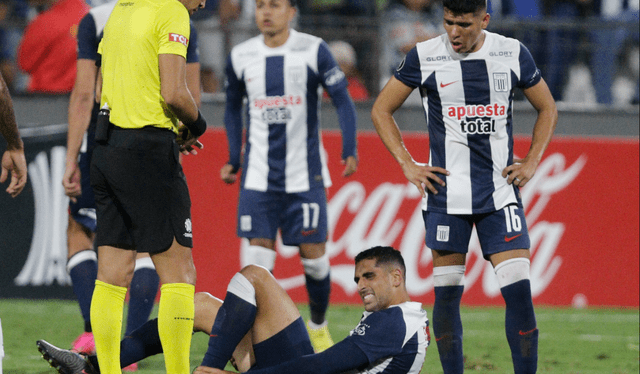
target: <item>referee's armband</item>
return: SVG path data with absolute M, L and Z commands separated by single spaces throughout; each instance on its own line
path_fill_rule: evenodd
M 196 120 L 192 122 L 186 123 L 184 123 L 185 125 L 189 130 L 195 137 L 200 137 L 205 132 L 207 128 L 207 124 L 206 121 L 202 115 L 200 111 L 198 111 L 198 116 Z

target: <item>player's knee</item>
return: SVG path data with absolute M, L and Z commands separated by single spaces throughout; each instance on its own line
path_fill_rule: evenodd
M 313 279 L 318 280 L 322 280 L 326 278 L 329 274 L 330 270 L 330 263 L 328 254 L 324 253 L 320 258 L 311 259 L 301 258 L 305 274 Z
M 250 283 L 254 285 L 257 283 L 261 283 L 267 280 L 273 278 L 269 270 L 263 266 L 251 264 L 244 267 L 240 272 Z
M 464 286 L 464 274 L 466 269 L 465 265 L 451 265 L 447 266 L 440 266 L 434 267 L 433 273 L 434 277 L 434 286 L 437 287 L 460 286 Z
M 522 280 L 529 280 L 530 276 L 530 260 L 522 257 L 509 259 L 500 263 L 495 266 L 494 271 L 498 278 L 499 286 L 502 288 Z

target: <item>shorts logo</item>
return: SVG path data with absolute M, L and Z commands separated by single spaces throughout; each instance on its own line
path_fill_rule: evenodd
M 191 238 L 193 236 L 192 233 L 192 222 L 189 217 L 185 221 L 185 232 L 184 236 L 187 237 Z
M 449 236 L 450 228 L 451 227 L 447 226 L 438 225 L 437 227 L 436 240 L 440 242 L 448 242 L 449 240 Z
M 252 223 L 251 216 L 249 215 L 244 215 L 240 217 L 240 227 L 241 231 L 251 231 L 252 229 Z
M 177 42 L 183 44 L 184 46 L 188 46 L 189 40 L 189 39 L 182 35 L 174 33 L 169 33 L 169 40 L 173 42 Z
M 494 89 L 497 92 L 507 92 L 509 91 L 508 84 L 508 77 L 507 73 L 493 73 L 493 77 Z

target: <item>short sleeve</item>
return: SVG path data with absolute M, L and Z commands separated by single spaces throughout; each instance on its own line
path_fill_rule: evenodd
M 541 79 L 541 74 L 539 69 L 538 69 L 530 52 L 523 44 L 520 44 L 520 48 L 519 61 L 521 74 L 520 79 L 518 83 L 518 87 L 522 89 L 530 88 L 538 83 Z
M 398 308 L 391 308 L 371 314 L 358 325 L 347 338 L 361 349 L 366 355 L 371 364 L 381 358 L 387 357 L 399 354 L 402 350 L 403 342 L 406 330 L 404 323 L 398 323 L 402 318 L 402 311 Z
M 97 55 L 98 41 L 95 21 L 91 13 L 87 13 L 80 22 L 78 26 L 77 42 L 78 50 L 78 59 L 82 59 L 97 60 Z
M 161 7 L 157 14 L 157 37 L 159 41 L 159 45 L 158 54 L 176 54 L 186 58 L 190 34 L 190 25 L 189 14 L 186 8 L 180 2 L 174 1 L 170 1 Z
M 420 64 L 418 53 L 416 47 L 413 47 L 407 54 L 403 60 L 397 68 L 394 76 L 400 81 L 408 86 L 412 88 L 416 88 L 422 84 L 421 77 L 422 77 L 421 73 Z

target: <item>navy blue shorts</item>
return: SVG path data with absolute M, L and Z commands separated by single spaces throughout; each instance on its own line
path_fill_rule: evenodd
M 96 234 L 96 246 L 110 246 L 154 254 L 166 251 L 172 245 L 174 237 L 181 246 L 192 248 L 192 228 L 190 212 L 191 203 L 185 175 L 179 161 L 179 149 L 172 131 L 150 127 L 139 129 L 120 129 L 114 127 L 110 132 L 108 144 L 98 145 L 94 151 L 91 167 L 91 184 L 95 194 L 98 224 Z
M 296 193 L 274 192 L 265 192 L 250 190 L 242 188 L 239 195 L 237 231 L 238 236 L 246 238 L 263 238 L 275 240 L 278 229 L 280 229 L 283 243 L 287 245 L 297 246 L 301 243 L 322 243 L 327 241 L 327 201 L 325 188 L 316 188 L 306 192 Z
M 433 250 L 440 250 L 461 253 L 467 253 L 474 224 L 475 225 L 484 258 L 487 259 L 489 255 L 515 249 L 530 249 L 530 241 L 528 231 L 522 206 L 518 204 L 512 204 L 495 212 L 473 215 L 452 215 L 434 212 L 423 211 L 426 232 L 425 241 L 426 246 Z
M 300 317 L 280 332 L 264 341 L 253 345 L 256 363 L 253 368 L 257 369 L 271 367 L 296 358 L 314 353 L 303 319 Z

